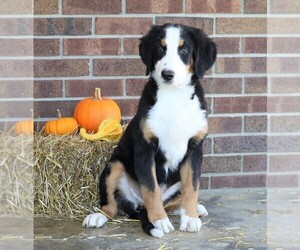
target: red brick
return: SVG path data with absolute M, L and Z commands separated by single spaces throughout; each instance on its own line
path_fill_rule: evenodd
M 292 115 L 294 116 L 286 116 L 282 115 L 280 116 L 272 116 L 271 119 L 271 132 L 300 132 L 300 116 Z
M 0 104 L 0 117 L 5 118 L 15 118 L 13 117 L 22 118 L 29 118 L 31 115 L 30 109 L 31 111 L 33 108 L 33 102 L 31 101 L 1 101 Z
M 277 152 L 283 153 L 288 152 L 299 152 L 300 144 L 300 136 L 296 136 L 290 135 L 292 136 L 269 136 L 268 139 L 268 152 L 272 153 Z
M 272 57 L 268 58 L 268 73 L 281 73 L 279 74 L 286 73 L 299 73 L 300 71 L 300 57 L 282 57 L 274 58 L 276 57 Z
M 89 35 L 91 34 L 92 24 L 92 19 L 90 18 L 38 18 L 34 19 L 34 34 L 37 36 L 41 35 L 45 36 L 50 35 Z
M 266 171 L 267 169 L 267 155 L 245 155 L 243 158 L 243 171 L 245 172 L 262 171 Z
M 137 99 L 117 99 L 119 100 L 115 100 L 119 106 L 121 110 L 122 116 L 134 116 L 136 113 L 139 100 Z
M 59 0 L 47 0 L 47 2 L 45 5 L 45 0 L 34 0 L 34 14 L 46 15 L 47 14 L 58 14 L 59 12 Z
M 156 22 L 158 25 L 162 25 L 166 23 L 176 23 L 194 27 L 201 29 L 208 35 L 213 33 L 213 20 L 212 18 L 208 18 L 190 17 L 158 17 L 156 18 Z
M 122 0 L 109 0 L 111 1 L 103 0 L 90 0 L 86 1 L 70 0 L 63 0 L 62 4 L 62 10 L 63 14 L 95 14 L 99 15 L 104 14 L 120 14 L 122 11 Z
M 89 61 L 85 59 L 79 59 L 75 60 L 69 59 L 57 59 L 53 60 L 35 60 L 34 67 L 34 71 L 35 77 L 56 77 L 63 76 L 61 77 L 76 76 L 85 76 L 89 74 Z
M 203 1 L 195 0 L 187 0 L 186 4 L 187 6 L 187 13 L 231 13 L 236 14 L 241 13 L 242 4 L 241 1 L 243 0 L 201 0 Z
M 266 175 L 259 174 L 261 175 L 257 175 L 231 176 L 215 176 L 211 177 L 211 188 L 240 188 L 265 187 L 266 185 Z
M 0 81 L 0 87 L 1 85 L 0 92 L 0 98 L 22 98 L 27 97 L 32 98 L 33 96 L 33 81 L 27 80 L 29 81 L 15 80 L 13 81 Z
M 97 75 L 104 76 L 122 76 L 141 75 L 145 75 L 146 70 L 144 65 L 140 59 L 95 59 L 94 62 L 94 75 L 99 76 Z
M 207 155 L 212 153 L 212 142 L 211 138 L 207 138 L 204 140 L 203 147 L 203 151 L 204 155 Z
M 272 93 L 283 93 L 281 94 L 290 93 L 300 93 L 300 86 L 299 81 L 300 83 L 300 78 L 298 77 L 279 77 L 277 78 L 272 78 L 271 81 L 272 82 L 271 87 L 272 85 L 271 89 Z
M 300 38 L 298 37 L 273 37 L 268 39 L 268 52 L 271 53 L 300 53 Z
M 277 97 L 268 97 L 268 112 L 292 112 L 300 112 L 300 98 L 297 96 L 279 96 Z
M 208 156 L 204 157 L 203 162 L 201 169 L 202 173 L 221 173 L 236 172 L 240 172 L 241 168 L 241 157 L 239 156 L 220 156 L 222 157 L 216 156 Z
M 64 42 L 64 55 L 119 55 L 120 53 L 120 46 L 121 42 L 120 39 L 100 38 L 91 38 L 87 39 L 65 39 Z
M 296 155 L 272 155 L 270 156 L 269 167 L 269 171 L 274 172 L 282 172 L 295 171 L 299 171 L 300 169 L 300 155 L 298 154 Z
M 65 116 L 73 116 L 74 111 L 75 107 L 78 102 L 78 101 L 73 100 L 55 101 L 47 101 L 45 98 L 45 101 L 35 101 L 34 104 L 34 113 L 35 117 L 48 118 L 56 118 L 57 116 L 57 109 L 59 109 L 60 110 L 62 115 Z
M 268 18 L 268 34 L 300 34 L 300 18 Z
M 11 39 L 7 38 L 9 39 L 0 39 L 0 55 L 3 56 L 33 56 L 33 43 L 32 39 Z
M 203 87 L 205 93 L 208 94 L 215 94 L 213 95 L 220 94 L 238 94 L 242 93 L 242 79 L 240 78 L 203 78 L 205 79 L 201 80 L 201 84 Z
M 283 174 L 277 175 L 270 175 L 270 173 L 267 177 L 267 187 L 270 188 L 284 188 L 299 187 L 299 175 L 281 175 Z
M 267 32 L 267 19 L 265 18 L 217 18 L 216 21 L 216 33 L 219 34 L 266 34 Z
M 45 81 L 34 81 L 34 98 L 47 98 L 62 97 L 62 81 L 52 81 L 47 80 Z
M 214 138 L 214 152 L 217 153 L 240 153 L 261 152 L 266 152 L 267 148 L 267 136 L 231 136 L 227 137 L 220 137 Z
M 141 35 L 147 33 L 150 28 L 152 24 L 152 18 L 96 18 L 95 24 L 95 28 L 96 34 L 109 34 L 130 35 L 128 34 L 134 35 Z
M 225 97 L 215 98 L 214 103 L 214 113 L 247 113 L 266 112 L 267 110 L 267 98 L 264 96 L 255 96 L 251 97 Z
M 29 18 L 1 18 L 0 21 L 0 35 L 3 36 L 18 36 L 29 35 L 33 35 L 33 19 Z
M 272 0 L 270 6 L 270 13 L 283 14 L 299 14 L 300 10 L 300 5 L 299 1 L 291 0 Z
M 93 96 L 94 90 L 96 87 L 101 88 L 101 93 L 103 97 L 110 96 L 122 96 L 123 94 L 122 80 L 116 79 L 104 79 L 98 80 L 92 79 L 94 80 L 72 80 L 66 81 L 66 96 L 69 97 L 89 97 Z
M 33 61 L 31 60 L 0 60 L 0 76 L 3 77 L 32 77 L 33 75 Z
M 140 96 L 142 94 L 142 90 L 143 90 L 145 85 L 147 81 L 146 79 L 138 79 L 135 78 L 131 79 L 126 79 L 126 95 L 131 96 Z
M 266 14 L 267 12 L 267 0 L 244 0 L 244 13 L 249 14 Z
M 124 50 L 124 55 L 139 55 L 139 49 L 140 39 L 138 38 L 124 38 L 123 42 Z
M 268 48 L 267 44 L 267 38 L 261 37 L 247 37 L 243 39 L 243 53 L 267 53 Z
M 160 14 L 163 13 L 167 14 L 172 13 L 182 13 L 183 11 L 183 7 L 182 0 L 127 0 L 126 3 L 126 12 L 129 13 L 156 13 Z
M 247 116 L 245 117 L 244 126 L 244 131 L 247 132 L 266 132 L 267 130 L 267 124 L 268 124 L 267 120 L 267 116 Z
M 217 60 L 216 67 L 216 72 L 219 73 L 225 74 L 232 73 L 266 73 L 267 69 L 267 58 L 265 57 L 222 57 L 224 58 L 219 57 Z
M 214 41 L 217 45 L 218 50 L 218 54 L 233 54 L 240 53 L 240 38 L 227 38 L 220 37 L 216 38 L 213 38 Z
M 208 120 L 208 122 L 209 134 L 228 133 L 237 133 L 241 132 L 242 124 L 242 118 L 240 117 L 210 117 Z
M 33 5 L 32 1 L 24 0 L 13 0 L 15 1 L 7 0 L 2 0 L 1 2 L 0 13 L 1 15 L 20 14 L 32 14 L 33 6 Z
M 245 93 L 253 94 L 256 93 L 267 93 L 268 86 L 267 81 L 267 77 L 252 77 L 250 78 L 245 78 Z
M 207 110 L 208 114 L 211 114 L 212 112 L 212 98 L 206 97 L 205 96 L 205 100 L 207 105 Z
M 200 180 L 200 189 L 208 189 L 209 187 L 209 178 L 207 177 L 201 177 Z
M 34 56 L 58 56 L 60 53 L 60 46 L 59 39 L 34 39 Z

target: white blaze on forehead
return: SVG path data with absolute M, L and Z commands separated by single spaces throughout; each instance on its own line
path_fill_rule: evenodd
M 176 52 L 177 52 L 180 38 L 180 29 L 176 27 L 168 27 L 166 31 L 166 39 L 165 39 L 167 46 L 167 57 L 168 55 L 168 54 L 172 54 Z

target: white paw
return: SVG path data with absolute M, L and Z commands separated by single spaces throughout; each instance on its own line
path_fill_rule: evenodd
M 103 226 L 108 220 L 108 218 L 104 215 L 101 213 L 92 213 L 94 214 L 89 214 L 84 220 L 82 224 L 82 227 L 94 227 L 99 228 Z
M 208 213 L 206 209 L 203 205 L 199 204 L 198 204 L 197 208 L 198 214 L 201 218 L 202 217 L 208 216 Z
M 181 231 L 196 232 L 200 231 L 200 230 L 202 223 L 200 219 L 198 218 L 193 218 L 186 215 L 184 209 L 181 209 L 180 213 L 181 215 L 181 221 L 179 230 Z
M 168 233 L 175 230 L 173 226 L 167 217 L 166 219 L 158 220 L 153 223 L 155 224 L 153 224 L 155 228 L 150 230 L 150 234 L 154 237 L 160 238 L 164 236 L 164 233 Z

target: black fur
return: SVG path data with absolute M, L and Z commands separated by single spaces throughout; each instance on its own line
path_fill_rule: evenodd
M 155 104 L 157 100 L 157 96 L 158 86 L 155 80 L 150 76 L 149 80 L 143 90 L 136 115 L 131 121 L 117 147 L 114 151 L 111 157 L 110 162 L 118 161 L 122 163 L 128 175 L 140 185 L 144 185 L 150 190 L 154 190 L 154 181 L 151 177 L 151 165 L 156 164 L 156 177 L 159 184 L 164 183 L 169 187 L 180 181 L 180 167 L 186 161 L 190 161 L 193 169 L 193 186 L 195 187 L 200 178 L 201 171 L 202 151 L 203 141 L 198 141 L 193 138 L 190 139 L 187 152 L 176 170 L 166 172 L 164 168 L 164 164 L 166 160 L 164 153 L 160 150 L 158 138 L 154 137 L 150 142 L 145 140 L 141 126 L 141 121 L 147 119 L 150 110 Z M 177 50 L 184 64 L 189 64 L 192 60 L 194 66 L 193 71 L 194 73 L 191 79 L 190 85 L 194 87 L 194 94 L 189 98 L 198 98 L 201 110 L 206 110 L 206 105 L 204 97 L 204 93 L 199 81 L 207 70 L 212 66 L 216 58 L 216 46 L 201 30 L 187 26 L 174 24 L 176 27 L 180 26 L 183 31 L 181 35 L 185 41 L 184 45 Z M 146 75 L 150 74 L 154 69 L 155 63 L 163 57 L 165 53 L 161 45 L 161 40 L 165 35 L 165 28 L 171 24 L 167 24 L 162 26 L 153 26 L 149 33 L 141 39 L 139 49 L 141 58 L 146 66 Z M 132 217 L 137 217 L 141 219 L 142 227 L 145 232 L 149 234 L 150 230 L 155 227 L 148 221 L 147 212 L 145 208 L 139 208 L 139 211 L 135 211 L 133 204 L 125 198 L 120 190 L 116 190 L 115 195 L 119 208 Z M 110 163 L 102 173 L 100 180 L 100 206 L 107 205 L 106 177 L 110 175 Z M 180 191 L 173 195 L 175 196 L 179 195 Z

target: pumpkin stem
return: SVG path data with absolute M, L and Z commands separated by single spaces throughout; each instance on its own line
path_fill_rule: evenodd
M 94 97 L 95 100 L 102 100 L 101 95 L 101 89 L 99 88 L 95 88 L 95 92 Z
M 59 109 L 58 110 L 57 108 L 58 118 L 62 118 L 62 117 L 61 113 Z

